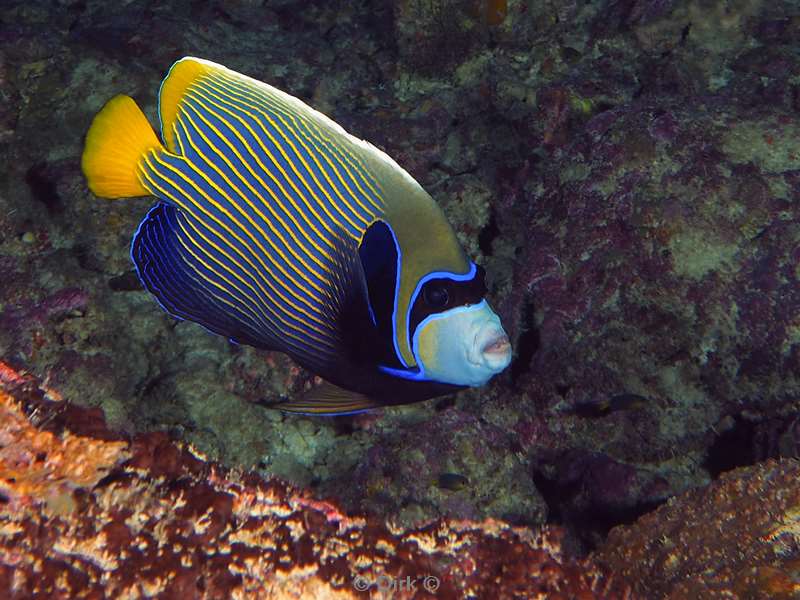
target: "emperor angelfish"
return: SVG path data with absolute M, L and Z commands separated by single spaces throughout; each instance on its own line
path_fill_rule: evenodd
M 351 135 L 327 117 L 284 92 L 209 61 L 187 56 L 172 65 L 158 92 L 161 142 L 134 101 L 126 95 L 115 96 L 95 117 L 86 138 L 81 165 L 91 191 L 102 198 L 155 196 L 158 200 L 136 230 L 130 253 L 140 280 L 170 315 L 195 322 L 237 343 L 283 352 L 327 382 L 303 396 L 275 404 L 290 413 L 345 414 L 380 406 L 409 403 L 481 385 L 510 364 L 511 346 L 499 319 L 485 300 L 484 270 L 468 259 L 439 206 L 406 171 L 376 147 Z

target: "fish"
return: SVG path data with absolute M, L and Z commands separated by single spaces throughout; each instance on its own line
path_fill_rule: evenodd
M 639 410 L 646 407 L 649 403 L 646 397 L 632 393 L 621 393 L 605 399 L 593 400 L 582 402 L 577 404 L 567 411 L 568 412 L 582 418 L 599 418 L 607 416 L 618 411 L 635 410 Z
M 436 483 L 439 488 L 450 491 L 460 491 L 466 488 L 469 484 L 469 479 L 465 476 L 458 473 L 450 472 L 444 472 L 439 474 Z
M 286 412 L 316 415 L 339 415 L 425 400 L 483 384 L 510 365 L 512 351 L 508 336 L 486 299 L 485 270 L 467 257 L 441 208 L 414 178 L 379 148 L 346 132 L 341 126 L 292 95 L 206 59 L 185 57 L 172 64 L 158 91 L 159 136 L 131 96 L 115 95 L 95 116 L 86 135 L 81 165 L 89 190 L 99 198 L 112 199 L 153 196 L 157 199 L 135 231 L 129 250 L 138 278 L 165 311 L 177 319 L 195 322 L 235 343 L 287 354 L 299 365 L 321 377 L 324 383 L 308 392 L 269 404 Z

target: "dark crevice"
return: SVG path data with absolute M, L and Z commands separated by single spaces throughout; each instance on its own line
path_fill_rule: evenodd
M 97 257 L 92 253 L 89 246 L 84 244 L 78 243 L 73 246 L 70 250 L 77 261 L 80 268 L 87 271 L 101 274 L 105 273 L 104 268 Z
M 451 408 L 455 405 L 456 400 L 455 395 L 450 395 L 438 400 L 437 400 L 434 407 L 437 412 L 441 412 L 447 410 Z
M 95 485 L 93 489 L 99 489 L 110 485 L 119 482 L 129 480 L 130 476 L 122 470 L 115 470 L 110 473 L 99 480 Z
M 599 101 L 595 107 L 594 114 L 598 114 L 614 109 L 617 105 L 610 102 Z
M 50 215 L 61 213 L 64 209 L 63 201 L 57 191 L 56 183 L 48 173 L 48 168 L 46 163 L 38 163 L 27 170 L 25 177 L 25 181 L 36 201 L 43 203 Z
M 517 354 L 511 366 L 511 375 L 512 383 L 515 383 L 530 370 L 532 360 L 534 355 L 540 347 L 540 339 L 538 330 L 534 327 L 534 314 L 535 310 L 534 303 L 532 298 L 528 298 L 523 307 L 521 312 L 519 325 L 521 332 L 516 342 Z
M 716 478 L 722 473 L 738 467 L 754 464 L 757 458 L 754 449 L 754 442 L 757 432 L 757 424 L 736 416 L 734 425 L 717 437 L 709 449 L 703 465 L 709 472 L 712 478 Z
M 489 223 L 480 231 L 478 238 L 479 248 L 484 256 L 491 256 L 493 252 L 492 246 L 494 241 L 500 233 L 493 209 L 490 213 Z
M 110 279 L 108 283 L 109 287 L 114 291 L 142 291 L 144 288 L 138 276 L 134 270 L 131 270 L 127 272 Z
M 564 517 L 559 500 L 562 495 L 556 481 L 548 478 L 540 471 L 534 471 L 532 477 L 534 485 L 541 495 L 548 509 L 548 513 L 547 524 L 564 525 Z
M 681 37 L 679 45 L 684 45 L 684 44 L 688 38 L 691 28 L 692 23 L 688 23 L 682 30 L 681 33 Z
M 606 506 L 591 505 L 584 507 L 576 507 L 576 500 L 583 490 L 581 481 L 560 482 L 549 478 L 540 472 L 534 471 L 532 479 L 548 508 L 547 523 L 563 526 L 577 544 L 581 553 L 593 552 L 606 538 L 611 529 L 617 526 L 632 524 L 642 516 L 656 509 L 664 501 L 644 502 L 628 507 L 613 508 Z
M 140 382 L 136 387 L 134 392 L 135 396 L 143 402 L 147 402 L 152 401 L 154 397 L 158 394 L 157 402 L 162 397 L 168 396 L 171 392 L 170 385 L 170 378 L 175 375 L 175 372 L 167 371 L 169 372 L 161 372 Z M 163 385 L 165 389 L 160 389 Z
M 353 435 L 357 430 L 355 423 L 357 415 L 343 415 L 339 416 L 333 416 L 331 420 L 336 436 L 343 436 L 345 437 Z

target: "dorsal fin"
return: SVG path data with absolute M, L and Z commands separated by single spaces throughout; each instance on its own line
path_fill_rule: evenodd
M 161 134 L 167 148 L 172 152 L 177 152 L 177 146 L 173 126 L 177 118 L 179 105 L 189 86 L 203 76 L 219 67 L 205 60 L 187 56 L 177 61 L 171 66 L 167 75 L 162 82 L 159 92 L 159 114 L 161 126 Z

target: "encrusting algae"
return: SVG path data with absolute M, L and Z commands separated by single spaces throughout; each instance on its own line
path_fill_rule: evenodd
M 106 441 L 75 435 L 66 430 L 60 435 L 37 429 L 21 411 L 19 402 L 7 394 L 0 392 L 0 488 L 0 494 L 6 498 L 6 503 L 0 506 L 0 513 L 33 504 L 43 503 L 44 512 L 54 515 L 67 514 L 75 508 L 73 491 L 83 488 L 91 488 L 108 473 L 111 468 L 129 458 L 128 443 L 120 441 Z

